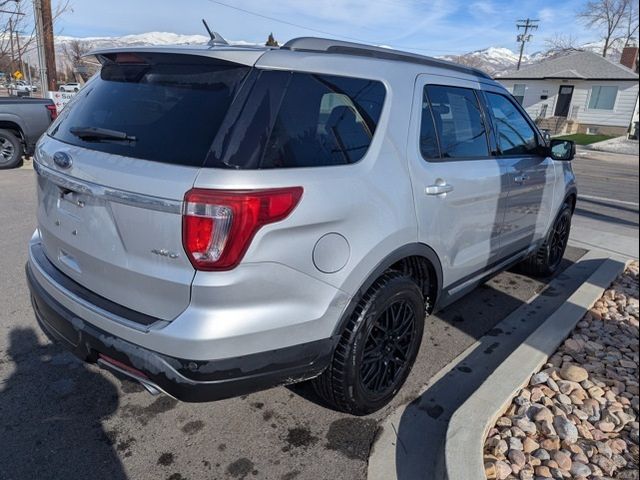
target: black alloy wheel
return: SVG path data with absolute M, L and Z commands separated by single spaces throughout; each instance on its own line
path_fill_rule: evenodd
M 374 397 L 384 397 L 396 386 L 398 380 L 410 366 L 409 361 L 416 334 L 416 313 L 412 305 L 407 300 L 399 300 L 392 304 L 384 310 L 370 328 L 360 361 L 359 378 L 363 388 Z

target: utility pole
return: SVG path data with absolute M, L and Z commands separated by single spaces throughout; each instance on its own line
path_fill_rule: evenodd
M 10 74 L 12 77 L 15 70 L 15 52 L 14 48 L 13 25 L 13 19 L 11 16 L 8 21 L 9 30 L 10 36 L 10 43 L 11 55 L 10 70 L 11 70 Z
M 38 67 L 43 98 L 47 98 L 47 94 L 49 83 L 48 78 L 47 63 L 45 60 L 45 52 L 43 38 L 43 31 L 44 29 L 42 15 L 42 5 L 41 0 L 33 0 L 34 12 L 34 17 L 36 29 L 36 40 L 38 56 Z
M 517 65 L 517 70 L 519 70 L 521 65 L 522 58 L 524 51 L 525 43 L 531 40 L 532 36 L 529 32 L 531 30 L 536 30 L 538 27 L 537 22 L 538 24 L 539 20 L 533 20 L 528 18 L 523 20 L 518 20 L 517 26 L 518 30 L 524 29 L 524 33 L 519 33 L 517 37 L 517 41 L 521 43 L 518 62 Z
M 54 45 L 53 24 L 51 5 L 51 0 L 35 0 L 40 2 L 41 7 L 40 11 L 43 30 L 42 31 L 42 40 L 47 73 L 48 85 L 48 91 L 57 91 L 57 83 L 55 51 Z
M 24 67 L 21 48 L 20 43 L 19 34 L 22 32 L 16 31 L 15 30 L 15 35 L 16 45 L 18 57 L 18 68 L 22 73 L 24 80 L 27 80 L 25 72 Z

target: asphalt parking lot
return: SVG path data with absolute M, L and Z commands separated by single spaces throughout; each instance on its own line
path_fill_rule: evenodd
M 430 317 L 418 361 L 406 385 L 392 405 L 372 416 L 357 418 L 332 411 L 319 404 L 305 387 L 280 387 L 239 398 L 205 404 L 183 404 L 164 396 L 152 397 L 139 386 L 92 366 L 82 364 L 47 340 L 37 327 L 30 306 L 24 276 L 27 242 L 34 228 L 35 192 L 32 169 L 22 169 L 0 172 L 0 273 L 0 479 L 42 478 L 55 479 L 91 478 L 98 479 L 202 479 L 251 478 L 284 480 L 303 479 L 365 479 L 369 451 L 381 420 L 398 405 L 412 399 L 432 376 L 508 314 L 545 287 L 542 282 L 509 272 L 500 275 L 436 316 Z M 565 266 L 578 259 L 585 251 L 571 247 L 568 252 Z

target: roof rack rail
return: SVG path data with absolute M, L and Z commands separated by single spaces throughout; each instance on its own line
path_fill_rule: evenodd
M 331 53 L 367 57 L 386 60 L 392 60 L 443 68 L 469 74 L 483 78 L 492 79 L 490 75 L 478 69 L 431 57 L 387 48 L 356 43 L 323 38 L 309 37 L 298 37 L 287 42 L 279 48 L 287 50 L 309 52 L 316 52 Z

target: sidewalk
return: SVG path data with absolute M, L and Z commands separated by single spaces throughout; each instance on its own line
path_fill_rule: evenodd
M 591 144 L 587 147 L 588 149 L 598 151 L 614 153 L 632 155 L 638 157 L 639 153 L 639 144 L 638 140 L 629 140 L 625 136 L 615 138 Z

